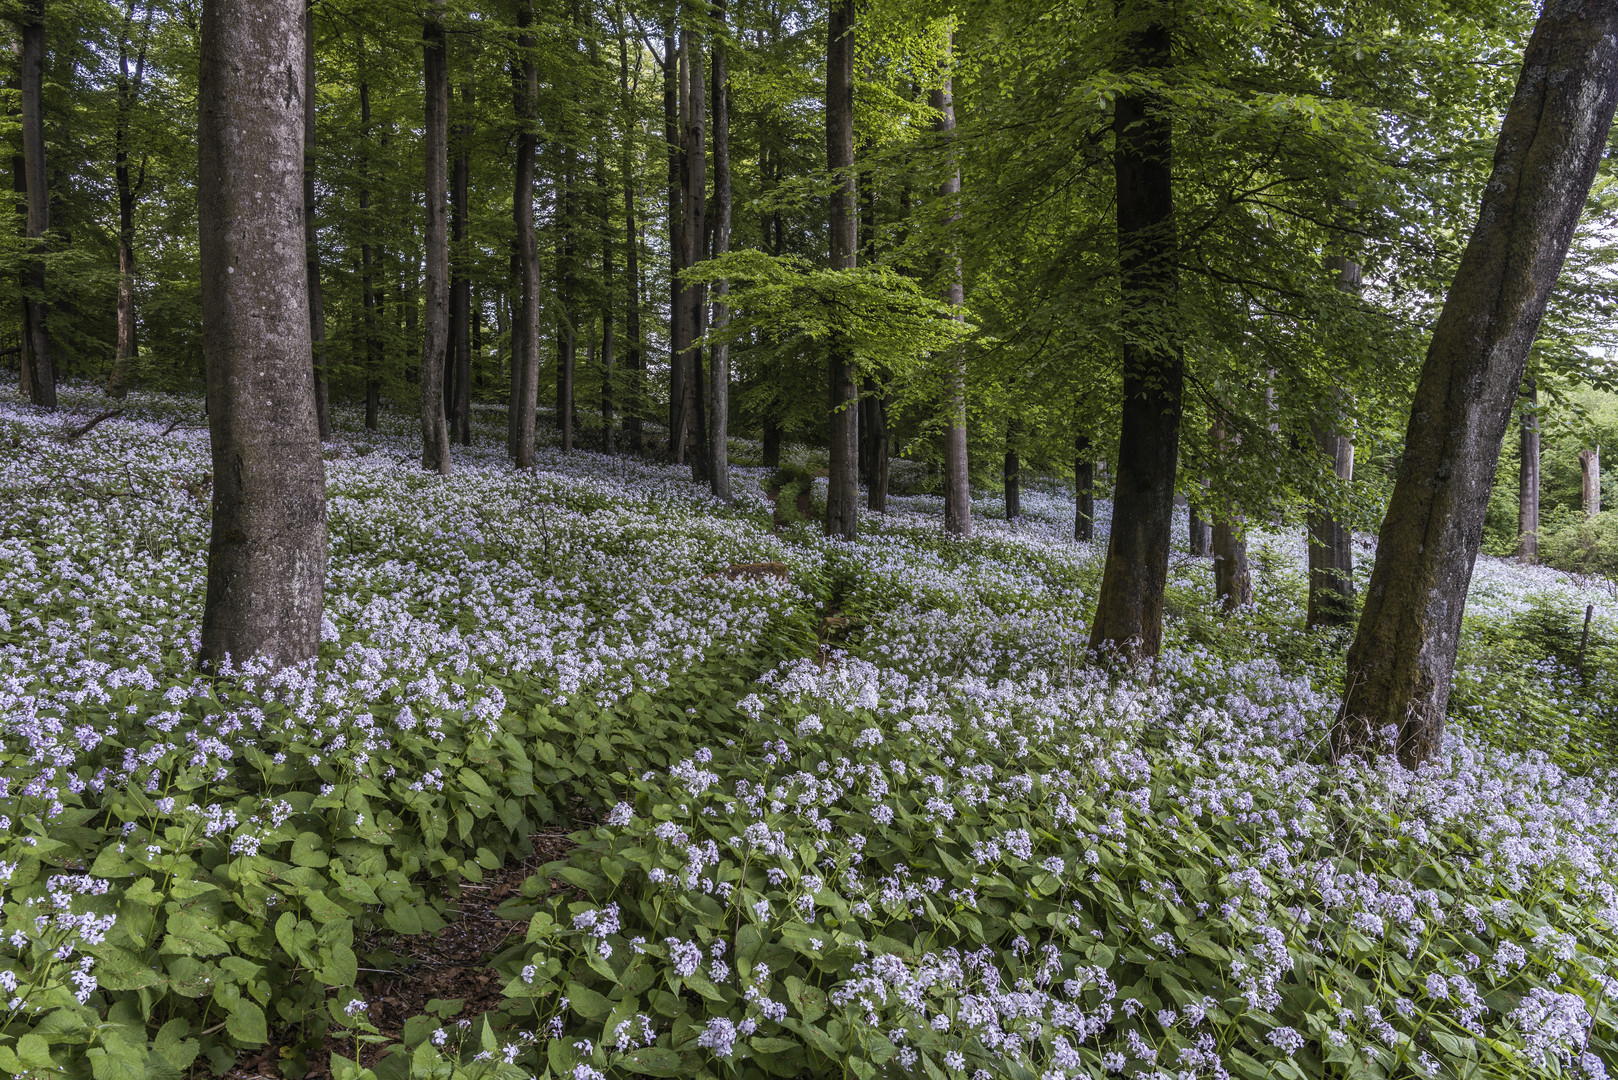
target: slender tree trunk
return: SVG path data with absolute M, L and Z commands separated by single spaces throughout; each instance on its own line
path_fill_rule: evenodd
M 869 442 L 871 462 L 867 490 L 867 509 L 877 513 L 885 513 L 890 477 L 890 451 L 888 421 L 888 398 L 878 385 L 867 389 L 870 394 Z
M 1378 553 L 1344 678 L 1347 691 L 1332 742 L 1337 755 L 1370 745 L 1375 734 L 1394 727 L 1400 762 L 1412 769 L 1434 756 L 1440 747 L 1463 611 L 1499 454 L 1530 349 L 1608 140 L 1618 82 L 1618 4 L 1548 4 L 1533 32 L 1512 102 L 1504 120 L 1480 213 L 1432 336 L 1413 404 L 1395 487 L 1379 534 Z
M 944 432 L 945 482 L 945 532 L 965 538 L 972 536 L 964 363 L 964 353 L 956 347 L 948 356 L 948 418 Z M 951 79 L 946 78 L 941 87 L 931 92 L 930 103 L 936 114 L 934 129 L 950 149 L 946 177 L 939 189 L 939 198 L 952 206 L 947 213 L 952 224 L 959 220 L 958 202 L 961 189 L 961 174 L 954 158 L 953 146 L 955 122 Z M 958 310 L 964 303 L 964 281 L 960 257 L 952 239 L 945 255 L 946 301 Z
M 448 307 L 447 284 L 449 252 L 446 212 L 448 177 L 448 88 L 443 14 L 446 0 L 432 0 L 424 26 L 425 146 L 425 298 L 420 389 L 424 469 L 446 475 L 451 471 L 450 441 L 443 394 L 445 357 L 448 341 Z
M 1348 525 L 1324 510 L 1318 510 L 1311 514 L 1308 525 L 1309 592 L 1307 610 L 1307 626 L 1312 627 L 1348 625 L 1352 618 L 1354 598 L 1352 532 Z M 1331 463 L 1334 476 L 1344 487 L 1353 479 L 1354 443 L 1347 435 L 1335 429 L 1335 425 L 1317 423 L 1311 428 L 1316 447 Z
M 314 387 L 318 428 L 322 441 L 331 438 L 331 428 L 326 360 L 325 319 L 320 273 L 314 169 L 316 124 L 316 76 L 313 28 L 313 0 L 306 0 L 304 22 L 304 112 L 303 131 L 304 163 L 303 167 L 304 219 L 309 320 L 314 368 Z
M 512 368 L 512 416 L 510 456 L 516 469 L 533 469 L 538 386 L 540 375 L 539 346 L 539 274 L 537 241 L 535 237 L 533 199 L 536 141 L 534 126 L 538 103 L 538 72 L 534 49 L 535 41 L 529 30 L 532 24 L 531 0 L 523 0 L 518 9 L 518 51 L 515 108 L 518 132 L 517 139 L 513 209 L 515 229 L 515 259 L 520 280 L 520 300 L 513 313 L 511 332 Z
M 1227 614 L 1252 604 L 1253 596 L 1245 535 L 1245 519 L 1239 514 L 1214 513 L 1211 532 L 1211 546 L 1216 597 Z M 1222 420 L 1216 419 L 1211 429 L 1210 443 L 1215 454 L 1225 458 L 1236 450 L 1228 439 Z
M 692 267 L 704 259 L 706 234 L 706 94 L 700 41 L 688 26 L 681 33 L 680 72 L 682 151 L 681 187 L 683 266 Z M 694 284 L 683 286 L 679 295 L 683 333 L 684 409 L 685 453 L 694 483 L 707 483 L 709 479 L 705 397 L 709 388 L 704 384 L 702 348 L 695 343 L 706 331 L 706 287 Z
M 678 276 L 684 265 L 682 186 L 683 164 L 680 81 L 681 47 L 677 37 L 675 17 L 672 13 L 663 28 L 663 94 L 665 139 L 668 158 L 668 230 L 670 258 L 669 331 L 669 460 L 677 465 L 685 463 L 687 416 L 686 365 L 691 334 L 687 325 L 688 309 L 681 301 L 682 291 Z
M 634 184 L 634 174 L 626 141 L 624 169 L 624 198 L 626 223 L 625 276 L 626 311 L 625 328 L 626 401 L 622 407 L 624 435 L 629 451 L 638 456 L 644 452 L 642 417 L 645 389 L 640 296 L 640 240 Z
M 471 338 L 472 323 L 471 300 L 471 283 L 466 271 L 470 256 L 467 237 L 470 167 L 469 146 L 471 140 L 474 99 L 471 82 L 464 82 L 461 88 L 461 97 L 466 118 L 456 128 L 458 146 L 455 158 L 451 199 L 453 256 L 450 295 L 450 318 L 454 392 L 450 399 L 450 440 L 471 446 L 470 410 L 472 357 Z
M 142 89 L 153 7 L 150 3 L 145 9 L 136 44 L 131 38 L 137 8 L 135 0 L 129 0 L 126 6 L 119 42 L 119 67 L 114 138 L 114 175 L 118 204 L 118 285 L 116 315 L 117 331 L 114 360 L 107 386 L 109 396 L 123 398 L 127 393 L 138 351 L 135 299 L 134 211 L 139 190 L 144 186 L 145 170 L 144 157 L 138 178 L 131 178 L 130 151 L 132 115 Z
M 1018 451 L 1009 445 L 1005 452 L 1003 463 L 1003 479 L 1005 502 L 1005 517 L 1008 522 L 1012 522 L 1020 518 L 1020 461 Z
M 1212 527 L 1210 522 L 1201 516 L 1201 508 L 1197 502 L 1190 502 L 1188 509 L 1188 550 L 1193 557 L 1208 558 L 1213 555 Z M 1206 484 L 1201 490 L 1206 494 Z
M 1522 561 L 1530 563 L 1537 562 L 1540 507 L 1540 433 L 1536 379 L 1531 376 L 1524 380 L 1523 394 L 1527 398 L 1520 425 L 1519 507 L 1519 537 L 1517 555 Z
M 1600 446 L 1594 446 L 1580 451 L 1579 457 L 1581 470 L 1581 503 L 1583 514 L 1587 517 L 1593 517 L 1601 513 L 1601 487 Z
M 303 63 L 303 0 L 262 0 L 252 5 L 203 0 L 199 72 L 198 197 L 203 329 L 214 490 L 199 664 L 208 670 L 258 657 L 277 666 L 311 659 L 319 648 L 327 547 L 324 473 L 314 401 L 312 349 L 307 329 L 308 292 L 302 233 L 303 85 L 295 74 Z
M 24 0 L 21 17 L 21 108 L 23 152 L 27 210 L 26 221 L 29 255 L 24 268 L 25 291 L 23 311 L 22 393 L 36 406 L 52 410 L 57 406 L 56 374 L 52 361 L 47 324 L 46 283 L 44 254 L 49 223 L 49 196 L 46 171 L 43 102 L 45 50 L 44 0 Z
M 856 264 L 857 245 L 853 164 L 853 69 L 855 30 L 855 0 L 832 0 L 828 36 L 827 77 L 827 165 L 834 179 L 830 202 L 830 268 L 851 270 Z M 857 434 L 857 393 L 849 344 L 834 337 L 829 346 L 828 381 L 831 416 L 828 492 L 824 532 L 851 541 L 858 534 Z
M 1094 464 L 1091 455 L 1091 443 L 1089 437 L 1081 434 L 1075 438 L 1075 488 L 1076 498 L 1074 540 L 1079 541 L 1090 541 L 1094 534 Z
M 376 430 L 379 422 L 382 346 L 379 334 L 379 305 L 375 280 L 375 254 L 372 240 L 375 233 L 375 223 L 371 211 L 370 172 L 371 128 L 369 82 L 363 78 L 359 84 L 362 138 L 361 160 L 359 165 L 360 187 L 358 195 L 362 234 L 361 251 L 361 286 L 365 341 L 366 373 L 365 424 L 367 430 Z
M 1183 352 L 1172 330 L 1179 286 L 1175 263 L 1179 247 L 1171 182 L 1172 122 L 1164 102 L 1149 90 L 1136 89 L 1117 98 L 1113 125 L 1117 149 L 1114 155 L 1121 281 L 1122 393 L 1119 452 L 1109 543 L 1089 646 L 1123 650 L 1138 658 L 1156 657 L 1161 643 L 1163 605 L 1171 540 L 1184 373 Z M 1171 65 L 1169 13 L 1150 0 L 1156 17 L 1125 36 L 1120 68 L 1149 77 Z
M 730 91 L 725 43 L 726 15 L 724 0 L 717 0 L 713 8 L 719 30 L 714 36 L 711 52 L 714 200 L 712 255 L 719 258 L 729 251 L 732 222 L 732 203 L 729 100 Z M 733 498 L 728 459 L 730 373 L 728 344 L 715 344 L 710 353 L 710 422 L 709 471 L 711 490 L 715 497 L 728 504 Z M 729 323 L 728 282 L 720 280 L 713 287 L 713 327 L 722 332 Z
M 1326 508 L 1317 506 L 1311 510 L 1308 520 L 1309 590 L 1307 608 L 1307 625 L 1311 627 L 1347 625 L 1351 621 L 1354 599 L 1352 532 L 1348 525 L 1334 517 Z M 1330 415 L 1312 424 L 1312 434 L 1316 447 L 1332 464 L 1333 476 L 1345 487 L 1352 479 L 1354 445 L 1351 438 L 1342 431 L 1335 402 L 1329 410 Z M 1350 293 L 1358 293 L 1361 283 L 1361 266 L 1345 256 L 1335 256 L 1328 261 L 1328 267 L 1336 272 L 1338 289 Z

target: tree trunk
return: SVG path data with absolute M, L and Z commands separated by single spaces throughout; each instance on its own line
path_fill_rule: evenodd
M 1253 593 L 1245 537 L 1245 520 L 1240 514 L 1216 513 L 1212 516 L 1211 545 L 1216 599 L 1220 601 L 1223 611 L 1228 614 L 1253 603 Z M 1216 419 L 1209 434 L 1212 451 L 1221 458 L 1231 455 L 1235 450 L 1227 436 L 1222 420 Z
M 765 416 L 763 423 L 761 446 L 762 465 L 768 469 L 778 469 L 780 465 L 783 434 L 781 425 L 773 411 Z
M 620 141 L 625 227 L 625 356 L 624 401 L 618 406 L 623 419 L 623 438 L 630 452 L 638 456 L 643 452 L 642 411 L 643 406 L 639 239 L 638 218 L 635 191 L 636 174 L 633 158 L 633 142 L 627 135 L 635 123 L 636 107 L 629 80 L 628 39 L 621 10 L 615 6 L 618 21 L 621 112 L 626 135 Z
M 448 341 L 448 308 L 447 283 L 449 254 L 446 212 L 448 177 L 448 88 L 443 14 L 446 0 L 432 0 L 424 26 L 425 146 L 425 302 L 420 389 L 424 468 L 447 476 L 451 470 L 450 441 L 443 394 L 445 357 Z
M 1527 402 L 1522 415 L 1520 430 L 1519 503 L 1519 537 L 1517 555 L 1522 561 L 1530 563 L 1537 562 L 1540 507 L 1540 473 L 1541 439 L 1537 406 L 1537 381 L 1531 376 L 1524 380 L 1524 392 Z
M 362 231 L 361 254 L 361 286 L 365 341 L 366 375 L 365 428 L 374 432 L 379 424 L 380 379 L 382 360 L 382 347 L 379 334 L 379 306 L 375 281 L 375 261 L 372 241 L 375 231 L 369 186 L 371 137 L 369 83 L 363 79 L 359 84 L 362 138 L 362 154 L 359 167 L 360 185 L 358 196 Z
M 1091 448 L 1090 439 L 1083 434 L 1075 438 L 1075 490 L 1076 498 L 1074 540 L 1079 541 L 1091 541 L 1094 534 L 1094 465 L 1090 453 Z
M 1411 769 L 1432 758 L 1440 747 L 1463 611 L 1499 454 L 1530 349 L 1604 150 L 1618 86 L 1618 4 L 1547 5 L 1533 32 L 1512 102 L 1506 114 L 1478 219 L 1431 339 L 1416 393 L 1395 485 L 1379 535 L 1378 554 L 1344 677 L 1347 692 L 1331 744 L 1338 755 L 1366 746 L 1385 728 L 1396 728 L 1398 759 Z
M 1307 627 L 1347 625 L 1351 621 L 1354 594 L 1352 532 L 1347 524 L 1338 520 L 1324 508 L 1313 507 L 1307 522 L 1309 579 Z M 1333 475 L 1345 487 L 1352 479 L 1354 445 L 1347 433 L 1341 430 L 1334 403 L 1325 417 L 1317 419 L 1311 426 L 1315 446 L 1332 464 Z M 1326 265 L 1337 273 L 1337 286 L 1342 292 L 1359 293 L 1362 270 L 1358 263 L 1344 256 L 1333 256 Z
M 683 267 L 693 267 L 704 258 L 706 203 L 706 97 L 700 43 L 689 26 L 682 30 L 680 60 L 681 117 L 682 121 L 681 184 Z M 708 483 L 708 451 L 705 419 L 702 350 L 695 342 L 705 333 L 706 289 L 700 285 L 683 285 L 679 295 L 683 329 L 684 413 L 685 453 L 694 483 Z
M 1354 598 L 1352 532 L 1349 526 L 1324 510 L 1311 512 L 1308 524 L 1308 551 L 1309 585 L 1307 608 L 1307 627 L 1346 626 L 1352 619 Z M 1335 424 L 1312 424 L 1312 433 L 1316 447 L 1332 464 L 1333 475 L 1344 487 L 1353 479 L 1354 443 L 1350 437 L 1335 429 Z
M 1139 659 L 1156 657 L 1161 643 L 1163 604 L 1171 542 L 1184 373 L 1183 350 L 1173 331 L 1179 288 L 1175 260 L 1179 251 L 1171 182 L 1172 120 L 1163 101 L 1149 90 L 1134 90 L 1117 98 L 1113 125 L 1117 149 L 1114 154 L 1121 294 L 1122 388 L 1118 461 L 1109 545 L 1089 643 L 1093 649 L 1112 648 L 1126 651 Z M 1120 68 L 1150 77 L 1170 66 L 1170 32 L 1163 13 L 1124 36 Z
M 724 0 L 716 0 L 714 10 L 718 31 L 714 36 L 711 54 L 712 100 L 712 138 L 714 178 L 714 201 L 712 255 L 717 258 L 729 252 L 732 221 L 732 196 L 730 150 L 729 84 L 724 37 L 727 28 Z M 709 470 L 711 490 L 715 497 L 728 504 L 733 498 L 728 460 L 729 394 L 730 378 L 728 344 L 714 344 L 710 356 L 710 423 Z M 720 280 L 713 287 L 713 327 L 721 332 L 729 325 L 728 282 Z
M 467 269 L 470 257 L 467 235 L 470 161 L 469 157 L 474 99 L 470 81 L 462 83 L 461 92 L 465 118 L 456 127 L 457 145 L 454 165 L 451 201 L 453 254 L 450 293 L 450 343 L 453 360 L 452 394 L 449 400 L 449 423 L 451 440 L 467 446 L 471 445 L 470 412 L 472 352 L 471 347 L 471 284 Z
M 1213 555 L 1212 540 L 1212 524 L 1201 516 L 1201 508 L 1197 502 L 1188 498 L 1188 551 L 1194 557 L 1209 558 Z M 1205 480 L 1200 488 L 1201 494 L 1206 495 L 1208 486 Z
M 313 26 L 313 0 L 306 0 L 304 23 L 304 109 L 303 132 L 304 159 L 303 170 L 303 206 L 307 284 L 309 295 L 309 323 L 312 346 L 315 400 L 318 428 L 322 441 L 331 438 L 331 428 L 326 360 L 325 319 L 319 260 L 314 167 L 316 123 L 316 77 Z
M 682 236 L 682 186 L 683 166 L 680 81 L 680 45 L 677 39 L 675 15 L 671 14 L 663 29 L 663 83 L 664 129 L 668 161 L 667 192 L 670 265 L 669 302 L 669 372 L 668 455 L 673 464 L 685 463 L 687 404 L 685 363 L 691 336 L 687 327 L 687 307 L 681 302 L 682 288 L 677 276 L 684 267 L 685 247 Z
M 142 89 L 153 7 L 148 3 L 143 17 L 138 45 L 130 39 L 137 7 L 135 0 L 129 0 L 126 6 L 119 42 L 119 67 L 114 138 L 114 175 L 118 204 L 118 284 L 116 313 L 117 333 L 114 360 L 107 387 L 109 396 L 121 398 L 128 393 L 132 367 L 138 355 L 134 286 L 135 282 L 134 227 L 133 216 L 137 197 L 145 178 L 144 158 L 138 179 L 131 179 L 130 148 L 132 114 Z
M 539 271 L 533 207 L 534 169 L 536 142 L 534 126 L 538 100 L 538 70 L 533 48 L 531 0 L 523 0 L 518 9 L 518 52 L 515 103 L 517 138 L 513 208 L 515 229 L 514 252 L 520 279 L 520 301 L 513 313 L 511 332 L 512 367 L 510 444 L 509 451 L 515 468 L 533 469 L 538 386 L 540 374 L 539 349 Z
M 1601 513 L 1600 447 L 1597 446 L 1580 451 L 1581 483 L 1581 505 L 1585 517 L 1593 517 Z
M 44 254 L 49 223 L 49 196 L 46 173 L 43 98 L 45 54 L 44 0 L 24 0 L 20 21 L 21 37 L 21 121 L 27 210 L 26 227 L 29 255 L 24 268 L 25 290 L 23 308 L 22 392 L 36 406 L 53 410 L 57 404 L 56 378 L 47 330 L 46 277 Z
M 862 421 L 861 432 L 869 451 L 870 462 L 867 483 L 867 509 L 877 513 L 885 513 L 889 485 L 890 453 L 888 418 L 888 401 L 879 384 L 873 380 L 866 383 L 869 404 L 867 416 Z
M 277 666 L 311 659 L 319 648 L 327 547 L 324 472 L 314 402 L 312 348 L 307 329 L 308 292 L 302 228 L 303 87 L 295 75 L 303 63 L 303 0 L 259 0 L 253 6 L 205 0 L 202 11 L 199 78 L 198 196 L 203 332 L 214 490 L 199 665 L 209 670 L 259 657 Z
M 1003 478 L 1005 501 L 1005 517 L 1009 523 L 1021 517 L 1020 504 L 1020 463 L 1018 451 L 1009 445 L 1005 452 L 1003 464 Z
M 973 534 L 970 493 L 965 390 L 964 354 L 957 346 L 948 355 L 947 423 L 944 430 L 945 484 L 945 532 L 967 539 Z M 951 78 L 946 78 L 941 87 L 930 92 L 930 104 L 935 113 L 934 130 L 948 147 L 947 174 L 939 189 L 939 198 L 949 205 L 948 218 L 952 225 L 959 221 L 960 172 L 953 149 L 955 122 Z M 953 308 L 960 309 L 964 303 L 964 281 L 960 257 L 952 239 L 945 257 L 945 299 Z M 952 49 L 952 38 L 946 46 L 946 52 Z

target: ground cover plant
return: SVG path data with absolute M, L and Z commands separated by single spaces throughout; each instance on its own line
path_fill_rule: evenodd
M 720 506 L 669 467 L 542 449 L 537 474 L 513 474 L 492 451 L 462 451 L 448 480 L 414 469 L 409 428 L 364 434 L 350 416 L 328 450 L 331 568 L 320 662 L 268 675 L 246 667 L 204 677 L 193 671 L 210 477 L 197 400 L 142 395 L 89 433 L 6 400 L 0 413 L 0 671 L 4 1025 L 0 1069 L 28 1075 L 175 1077 L 230 1068 L 243 1051 L 273 1043 L 287 1075 L 313 1067 L 341 1077 L 606 1076 L 1598 1076 L 1614 1059 L 1614 807 L 1602 740 L 1612 725 L 1612 595 L 1545 569 L 1481 561 L 1445 754 L 1413 775 L 1387 760 L 1331 766 L 1323 754 L 1340 678 L 1323 637 L 1302 633 L 1301 539 L 1284 531 L 1254 539 L 1261 605 L 1226 620 L 1213 614 L 1206 561 L 1175 555 L 1168 650 L 1150 677 L 1085 664 L 1080 647 L 1102 552 L 1070 540 L 1071 499 L 1029 490 L 1020 522 L 993 521 L 985 502 L 974 541 L 942 539 L 935 496 L 899 497 L 856 545 L 824 540 L 812 526 L 772 525 L 768 470 L 739 471 L 737 505 Z M 366 991 L 376 940 L 442 931 L 458 888 L 518 859 L 539 826 L 574 828 L 574 849 L 530 878 L 500 911 L 529 929 L 488 961 L 504 981 L 505 1004 L 482 1017 L 421 1016 L 385 1038 L 375 1032 Z M 1596 605 L 1582 676 L 1568 653 L 1566 621 Z

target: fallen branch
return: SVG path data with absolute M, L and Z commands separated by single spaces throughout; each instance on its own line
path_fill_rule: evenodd
M 119 408 L 99 414 L 87 422 L 65 433 L 62 437 L 62 441 L 66 443 L 72 443 L 104 421 L 121 415 L 124 410 Z

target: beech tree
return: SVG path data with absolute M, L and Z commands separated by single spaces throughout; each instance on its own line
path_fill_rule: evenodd
M 205 1 L 202 10 L 199 91 L 199 231 L 202 265 L 202 306 L 214 491 L 199 662 L 205 669 L 258 657 L 277 665 L 309 660 L 318 650 L 327 555 L 324 469 L 316 415 L 303 225 L 303 115 L 304 0 Z
M 22 391 L 34 405 L 51 410 L 57 406 L 56 378 L 47 328 L 45 245 L 50 222 L 50 200 L 47 185 L 45 129 L 43 99 L 45 58 L 45 19 L 44 0 L 25 0 L 19 24 L 21 33 L 21 83 L 22 159 L 26 198 L 26 231 L 29 253 L 26 270 L 23 310 L 22 371 Z
M 964 538 L 971 537 L 973 530 L 971 507 L 963 351 L 951 349 L 947 362 L 950 366 L 947 382 L 944 440 L 945 506 L 944 528 L 946 532 Z M 941 86 L 931 92 L 930 103 L 935 113 L 934 128 L 947 145 L 953 141 L 956 126 L 951 79 L 947 75 Z M 952 236 L 946 248 L 943 271 L 946 301 L 958 311 L 964 303 L 963 268 Z M 961 176 L 952 145 L 948 151 L 945 177 L 940 186 L 938 197 L 948 203 L 957 203 L 961 190 Z M 958 221 L 958 212 L 952 204 L 946 216 Z
M 444 21 L 445 0 L 432 0 L 424 23 L 425 147 L 425 316 L 423 322 L 420 387 L 424 469 L 446 475 L 451 471 L 450 441 L 444 398 L 445 355 L 448 342 L 448 287 L 449 251 L 446 212 L 448 177 L 448 86 Z
M 853 93 L 855 0 L 832 0 L 828 25 L 826 72 L 826 164 L 832 180 L 829 220 L 831 269 L 853 269 L 857 251 L 854 161 L 854 104 Z M 826 535 L 854 540 L 858 531 L 858 428 L 857 391 L 851 352 L 846 341 L 833 339 L 828 356 L 827 373 L 830 413 L 828 494 L 824 527 Z
M 1463 612 L 1496 465 L 1529 354 L 1607 142 L 1618 93 L 1618 5 L 1606 0 L 1572 0 L 1545 6 L 1528 43 L 1515 93 L 1503 121 L 1475 225 L 1428 347 L 1408 425 L 1398 475 L 1379 534 L 1378 555 L 1346 667 L 1344 699 L 1332 743 L 1338 756 L 1363 748 L 1391 728 L 1399 761 L 1414 769 L 1440 750 Z
M 1165 332 L 1174 319 L 1178 278 L 1175 262 L 1178 244 L 1171 175 L 1173 124 L 1159 95 L 1151 89 L 1154 77 L 1170 65 L 1172 9 L 1156 0 L 1141 0 L 1119 6 L 1123 30 L 1120 68 L 1135 81 L 1115 102 L 1113 127 L 1119 261 L 1121 275 L 1122 393 L 1119 443 L 1112 526 L 1089 644 L 1091 648 L 1114 648 L 1141 657 L 1155 657 L 1160 646 L 1177 465 L 1185 361 L 1178 341 Z

